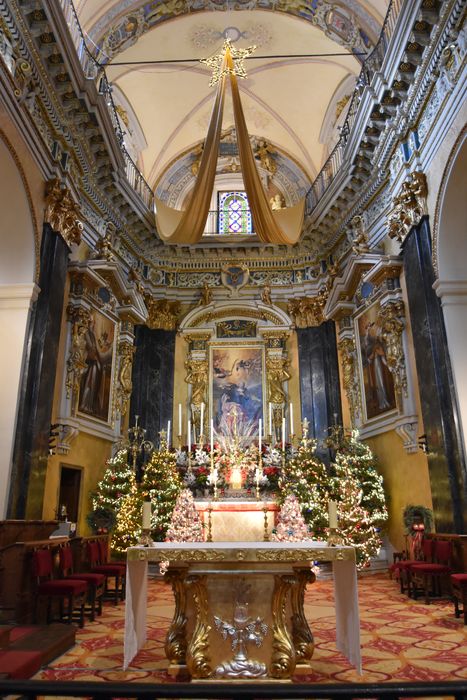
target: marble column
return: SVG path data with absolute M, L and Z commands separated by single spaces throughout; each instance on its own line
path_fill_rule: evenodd
M 134 425 L 135 415 L 140 416 L 140 425 L 147 430 L 146 437 L 156 445 L 159 445 L 159 433 L 162 429 L 167 430 L 167 423 L 172 417 L 174 373 L 175 331 L 169 331 L 153 329 L 140 325 L 135 327 L 135 342 L 136 350 L 134 358 L 132 379 L 133 385 L 130 409 L 130 425 Z
M 26 338 L 22 382 L 18 397 L 18 408 L 15 443 L 13 454 L 8 511 L 8 518 L 42 519 L 43 500 L 47 467 L 49 439 L 63 307 L 69 249 L 63 238 L 45 224 L 43 229 L 40 258 L 39 293 L 37 299 L 32 306 Z
M 431 238 L 428 220 L 426 216 L 419 225 L 413 228 L 403 244 L 403 258 L 409 309 L 412 329 L 424 427 L 427 440 L 430 480 L 437 531 L 460 533 L 465 531 L 464 515 L 466 503 L 466 468 L 459 429 L 458 411 L 441 303 L 433 288 L 435 276 L 432 264 Z
M 335 423 L 341 424 L 342 420 L 336 338 L 334 321 L 326 321 L 319 326 L 303 329 L 297 329 L 300 377 L 301 412 L 302 418 L 307 418 L 310 423 L 310 429 L 309 436 L 318 440 L 318 455 L 328 462 L 330 457 L 329 449 L 323 447 L 322 443 L 328 435 L 328 427 Z

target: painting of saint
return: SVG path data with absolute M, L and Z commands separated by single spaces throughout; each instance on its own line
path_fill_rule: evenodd
M 258 431 L 258 422 L 263 414 L 263 349 L 256 347 L 232 347 L 212 348 L 211 363 L 212 373 L 212 415 L 216 432 L 225 436 L 242 435 L 256 435 Z
M 359 345 L 362 367 L 366 415 L 368 419 L 374 418 L 386 412 L 396 408 L 396 398 L 393 378 L 387 364 L 385 344 L 382 337 L 382 330 L 377 318 L 380 304 L 374 304 L 358 318 Z
M 85 349 L 85 368 L 81 378 L 78 408 L 80 412 L 101 420 L 108 421 L 110 400 L 114 338 L 114 322 L 98 311 L 93 311 L 84 337 Z

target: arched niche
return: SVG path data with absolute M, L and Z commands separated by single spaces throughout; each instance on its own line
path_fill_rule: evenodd
M 434 287 L 441 300 L 446 328 L 447 339 L 464 441 L 464 455 L 467 442 L 467 364 L 465 360 L 465 350 L 467 346 L 467 237 L 466 232 L 467 210 L 467 200 L 465 190 L 465 183 L 467 175 L 467 130 L 464 130 L 451 153 L 443 176 L 437 203 L 434 230 L 434 257 L 437 269 L 438 277 Z

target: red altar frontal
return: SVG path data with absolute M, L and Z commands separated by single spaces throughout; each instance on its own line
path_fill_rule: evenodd
M 212 501 L 200 500 L 195 501 L 196 507 L 205 528 L 206 538 L 215 541 L 231 542 L 238 541 L 263 541 L 269 539 L 280 507 L 273 501 L 232 499 Z

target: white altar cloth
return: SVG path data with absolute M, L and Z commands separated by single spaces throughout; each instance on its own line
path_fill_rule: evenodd
M 249 549 L 253 557 L 258 550 L 285 550 L 297 553 L 297 560 L 303 564 L 304 557 L 309 558 L 310 563 L 314 561 L 332 561 L 335 599 L 336 629 L 336 644 L 339 651 L 343 653 L 350 662 L 361 673 L 360 627 L 359 618 L 357 578 L 354 548 L 345 546 L 329 547 L 326 542 L 304 541 L 302 542 L 170 542 L 156 543 L 151 547 L 132 547 L 127 549 L 127 566 L 124 641 L 124 671 L 147 640 L 147 580 L 149 560 L 158 561 L 170 558 L 170 551 L 187 550 L 187 562 L 196 561 L 196 552 L 201 554 L 207 550 L 224 550 L 227 559 L 235 560 L 235 553 L 242 549 L 246 553 Z

